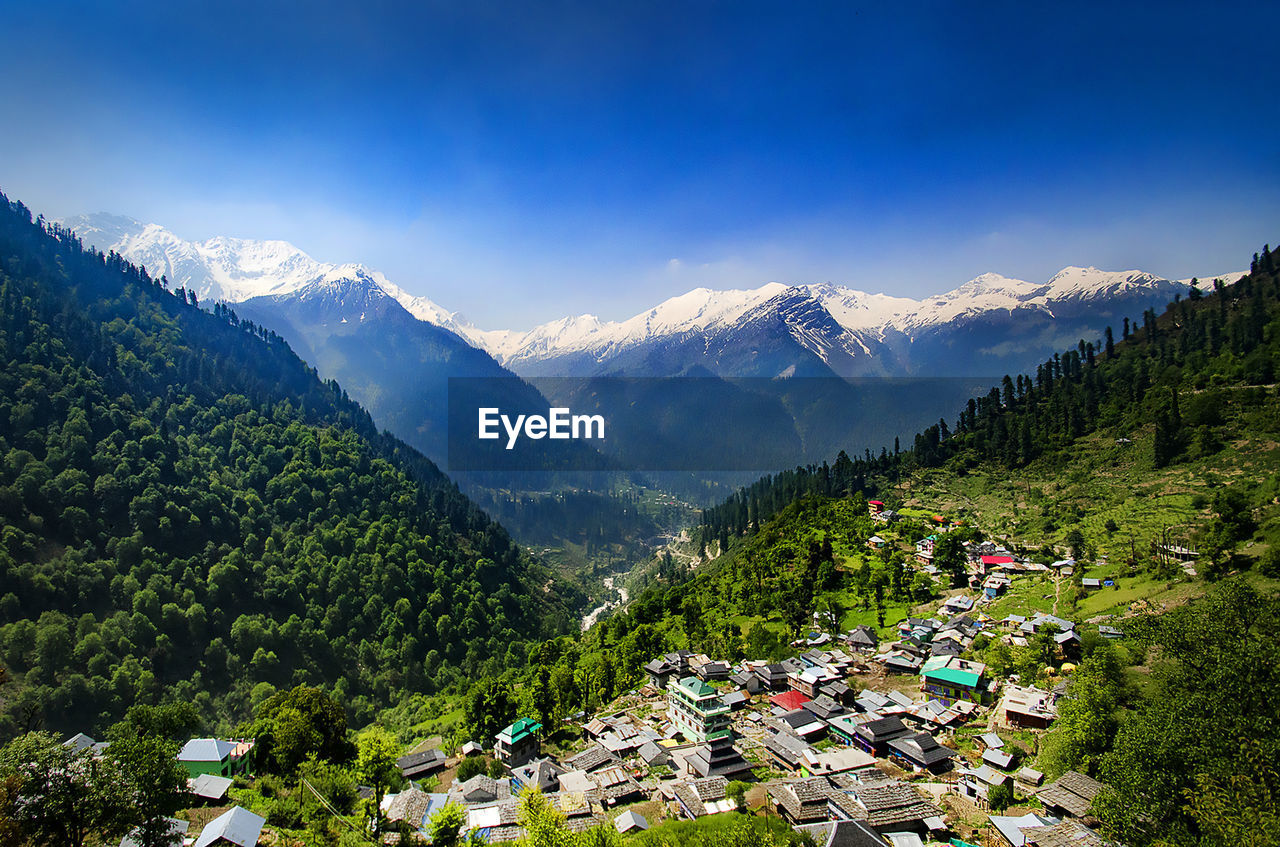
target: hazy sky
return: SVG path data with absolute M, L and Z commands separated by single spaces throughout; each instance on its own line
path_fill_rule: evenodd
M 1172 278 L 1239 270 L 1264 241 L 1280 242 L 1280 135 L 1275 107 L 1280 70 L 1264 43 L 1280 22 L 1280 4 L 906 2 L 863 7 L 852 3 L 564 2 L 137 2 L 0 2 L 0 190 L 53 218 L 106 210 L 164 225 L 186 239 L 223 235 L 286 239 L 324 261 L 364 263 L 485 327 L 524 327 L 572 312 L 619 319 L 689 288 L 827 281 L 915 297 L 946 290 L 984 271 L 1041 281 L 1067 264 L 1143 269 Z

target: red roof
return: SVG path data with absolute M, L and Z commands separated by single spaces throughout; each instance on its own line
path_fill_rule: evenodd
M 883 501 L 875 500 L 871 500 L 867 502 L 870 505 L 884 505 Z
M 1010 564 L 1015 560 L 1010 556 L 982 556 L 981 560 L 984 565 Z
M 796 690 L 789 690 L 770 697 L 770 702 L 775 705 L 790 711 L 801 708 L 803 704 L 809 702 L 811 698 Z

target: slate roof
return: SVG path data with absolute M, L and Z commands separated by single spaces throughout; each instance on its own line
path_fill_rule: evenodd
M 1046 808 L 1060 809 L 1072 817 L 1082 817 L 1088 814 L 1089 808 L 1094 798 L 1105 786 L 1101 783 L 1087 776 L 1074 771 L 1067 771 L 1056 781 L 1047 785 L 1038 791 L 1036 796 Z
M 913 735 L 896 738 L 888 742 L 889 747 L 915 763 L 924 767 L 930 767 L 941 762 L 952 759 L 955 754 L 950 749 L 940 745 L 933 736 L 928 733 L 918 733 Z
M 264 818 L 236 805 L 206 825 L 192 847 L 204 847 L 223 842 L 244 847 L 254 847 L 257 843 L 262 829 L 266 822 Z
M 1098 834 L 1079 823 L 1074 821 L 1065 821 L 1051 826 L 1026 827 L 1021 830 L 1027 847 L 1108 847 L 1108 843 Z
M 405 778 L 414 779 L 445 767 L 446 763 L 446 757 L 443 752 L 437 749 L 432 749 L 400 757 L 396 763 Z
M 565 764 L 569 769 L 576 770 L 594 771 L 606 765 L 617 761 L 617 757 L 600 745 L 593 745 L 582 752 L 566 760 Z
M 523 785 L 535 785 L 544 793 L 549 793 L 557 789 L 560 777 L 566 770 L 553 760 L 545 757 L 528 763 L 514 770 L 513 775 Z
M 483 774 L 479 774 L 462 783 L 454 785 L 449 792 L 449 797 L 464 803 L 476 804 L 496 801 L 510 796 L 510 782 L 506 779 L 495 779 Z
M 782 806 L 791 820 L 800 823 L 820 821 L 830 818 L 828 799 L 831 790 L 829 784 L 824 778 L 819 777 L 803 780 L 771 784 L 767 789 L 768 794 L 777 804 Z
M 787 732 L 776 732 L 768 735 L 764 740 L 764 746 L 779 759 L 794 767 L 804 762 L 804 753 L 811 749 L 810 745 L 798 737 Z
M 384 812 L 387 819 L 391 821 L 403 821 L 416 829 L 422 828 L 425 817 L 431 809 L 439 806 L 443 795 L 435 795 L 421 790 L 413 786 L 409 787 L 392 797 Z
M 696 817 L 710 813 L 708 806 L 726 801 L 728 780 L 720 776 L 711 776 L 689 782 L 677 784 L 673 789 L 676 794 Z
M 847 712 L 844 707 L 829 696 L 824 693 L 813 700 L 802 704 L 802 709 L 807 711 L 820 718 L 825 719 Z
M 941 810 L 926 800 L 913 788 L 901 782 L 891 782 L 882 784 L 854 787 L 851 793 L 865 813 L 869 824 L 876 829 L 903 825 L 941 815 Z
M 649 765 L 664 764 L 670 761 L 670 753 L 664 748 L 652 741 L 646 741 L 637 751 L 642 760 Z
M 862 724 L 855 728 L 855 732 L 866 740 L 875 744 L 884 743 L 910 732 L 898 716 L 890 716 Z

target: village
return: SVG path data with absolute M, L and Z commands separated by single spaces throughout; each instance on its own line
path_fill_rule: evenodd
M 985 613 L 1011 585 L 1031 574 L 1065 579 L 1078 565 L 1071 558 L 1041 565 L 988 541 L 964 543 L 968 587 L 937 600 L 935 615 L 905 618 L 887 631 L 863 625 L 838 633 L 815 611 L 812 631 L 791 645 L 797 655 L 776 662 L 748 658 L 735 663 L 683 649 L 655 657 L 644 668 L 644 682 L 595 716 L 576 715 L 552 733 L 531 717 L 520 717 L 491 739 L 469 741 L 447 755 L 436 739 L 417 744 L 397 759 L 405 787 L 381 798 L 380 815 L 392 827 L 427 840 L 433 817 L 449 803 L 466 811 L 462 830 L 495 844 L 520 839 L 519 802 L 524 791 L 540 791 L 574 832 L 607 825 L 622 834 L 643 831 L 664 819 L 750 813 L 778 817 L 822 847 L 850 844 L 902 847 L 977 844 L 993 847 L 1103 847 L 1089 807 L 1103 785 L 1071 770 L 1050 781 L 1030 764 L 1067 688 L 1065 679 L 1079 659 L 1082 635 L 1075 621 L 1047 612 L 994 618 Z M 234 781 L 253 773 L 253 741 L 194 738 L 179 753 L 195 803 L 221 812 L 184 843 L 195 847 L 266 845 L 266 819 L 227 802 Z M 1036 637 L 1053 650 L 1052 685 L 999 676 L 971 655 L 976 638 L 1024 647 Z M 915 542 L 915 567 L 932 574 L 934 545 L 954 524 L 937 516 L 937 532 Z M 897 517 L 882 502 L 870 501 L 871 518 L 887 528 Z M 1094 623 L 1095 638 L 1122 638 L 1121 628 Z M 479 759 L 466 779 L 455 779 L 466 759 Z M 865 544 L 875 550 L 892 543 L 876 533 Z M 185 834 L 190 821 L 174 819 L 174 834 Z M 76 735 L 68 745 L 91 746 L 94 740 Z M 1085 589 L 1103 589 L 1103 580 L 1085 578 Z

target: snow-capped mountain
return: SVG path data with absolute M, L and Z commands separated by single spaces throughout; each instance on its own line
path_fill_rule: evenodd
M 319 262 L 288 242 L 217 237 L 201 242 L 185 241 L 160 226 L 117 215 L 99 214 L 76 217 L 63 222 L 74 230 L 87 245 L 116 252 L 147 269 L 153 277 L 165 276 L 172 287 L 194 291 L 201 300 L 219 300 L 236 303 L 258 297 L 295 295 L 313 297 L 327 289 L 344 289 L 352 281 L 377 289 L 394 299 L 416 318 L 457 333 L 462 328 L 455 315 L 424 297 L 411 295 L 389 281 L 384 275 L 358 264 L 331 264 Z
M 288 243 L 219 237 L 200 242 L 185 241 L 159 226 L 113 215 L 93 215 L 66 222 L 89 244 L 116 251 L 203 298 L 240 302 L 266 297 L 311 300 L 341 288 L 351 298 L 354 288 L 387 296 L 419 321 L 447 330 L 522 376 L 667 375 L 699 370 L 737 376 L 839 375 L 994 374 L 1024 370 L 1081 338 L 1097 338 L 1106 326 L 1163 304 L 1188 287 L 1188 280 L 1169 280 L 1139 271 L 1106 271 L 1091 267 L 1067 267 L 1042 284 L 987 272 L 947 292 L 919 300 L 824 283 L 787 286 L 775 281 L 754 289 L 694 289 L 623 321 L 603 321 L 590 313 L 565 317 L 525 331 L 480 329 L 427 298 L 409 294 L 380 273 L 356 264 L 335 265 L 318 262 Z M 348 308 L 342 315 L 348 321 L 364 319 L 367 311 Z

